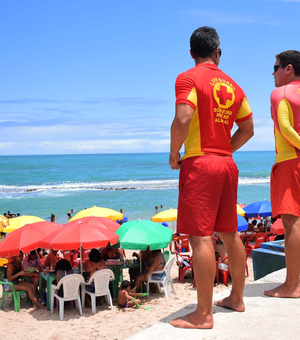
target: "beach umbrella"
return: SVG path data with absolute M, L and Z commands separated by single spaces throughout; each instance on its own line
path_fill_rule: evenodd
M 7 226 L 9 224 L 9 220 L 5 217 L 6 216 L 0 215 L 0 232 L 2 232 L 3 228 Z
M 254 203 L 247 205 L 244 209 L 245 213 L 245 217 L 249 218 L 250 217 L 263 217 L 272 216 L 271 202 L 267 200 L 263 200 L 263 201 L 254 202 Z
M 8 233 L 9 233 L 26 225 L 32 223 L 38 222 L 45 221 L 45 220 L 35 216 L 30 216 L 25 215 L 9 219 L 9 225 L 3 228 L 3 232 Z
M 0 214 L 0 222 L 3 222 L 5 225 L 8 221 L 9 223 L 9 219 L 4 216 Z
M 173 232 L 171 229 L 166 228 L 160 224 L 147 220 L 136 220 L 129 222 L 125 223 L 115 232 L 120 236 L 119 241 L 123 249 L 141 250 L 145 250 L 150 246 L 150 250 L 154 250 L 158 249 L 165 248 L 172 242 Z M 140 272 L 142 272 L 141 254 L 140 256 Z
M 105 217 L 115 221 L 123 219 L 123 214 L 114 210 L 107 208 L 101 207 L 97 207 L 95 206 L 90 208 L 82 210 L 75 215 L 75 216 L 70 219 L 70 221 L 72 221 L 85 217 L 95 216 L 100 217 Z
M 177 221 L 177 217 L 178 211 L 177 209 L 171 209 L 173 208 L 166 210 L 159 213 L 155 215 L 151 218 L 151 221 L 155 222 L 159 222 L 159 223 L 163 222 L 167 222 L 172 221 L 172 230 L 174 230 L 173 223 L 173 221 Z
M 173 234 L 172 230 L 166 228 L 160 224 L 152 222 L 148 220 L 136 220 L 130 222 L 124 223 L 116 232 L 120 237 L 119 241 L 123 249 L 146 250 L 149 246 L 151 250 L 166 248 L 172 240 Z
M 71 220 L 66 224 L 68 225 L 75 224 L 81 221 L 82 224 L 93 225 L 101 227 L 105 229 L 107 229 L 113 232 L 115 232 L 120 226 L 118 223 L 110 219 L 105 217 L 90 216 L 88 217 L 84 217 L 73 221 Z
M 245 216 L 245 212 L 243 208 L 238 204 L 236 205 L 237 209 L 237 214 L 241 216 Z
M 25 253 L 27 253 L 37 248 L 41 247 L 41 241 L 49 234 L 63 227 L 63 225 L 56 223 L 45 221 L 40 222 L 31 223 L 13 231 L 4 238 L 0 244 L 0 257 L 5 257 L 14 256 L 18 255 L 20 250 Z
M 123 219 L 119 220 L 119 219 L 115 221 L 119 223 L 121 222 L 121 224 L 127 222 L 128 222 L 128 217 L 124 216 Z
M 177 220 L 178 209 L 170 209 L 161 212 L 155 215 L 151 218 L 151 221 L 156 222 L 164 222 L 173 221 Z
M 100 226 L 90 224 L 82 223 L 80 220 L 75 223 L 70 224 L 68 223 L 64 225 L 61 229 L 55 231 L 42 240 L 41 245 L 42 247 L 50 249 L 51 247 L 55 250 L 71 250 L 80 249 L 80 258 L 82 259 L 82 249 L 106 247 L 110 241 L 112 245 L 118 242 L 119 236 L 112 231 Z M 82 261 L 81 262 L 81 274 L 82 272 Z
M 285 232 L 284 227 L 282 223 L 282 219 L 280 218 L 279 218 L 271 225 L 270 229 L 270 233 L 271 231 L 272 233 L 277 235 L 281 235 L 285 234 Z
M 238 214 L 237 213 L 238 225 L 238 232 L 244 231 L 248 229 L 248 223 L 246 219 Z
M 240 203 L 238 204 L 242 209 L 246 207 L 247 205 Z

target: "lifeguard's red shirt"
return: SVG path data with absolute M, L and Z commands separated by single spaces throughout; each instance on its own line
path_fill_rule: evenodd
M 276 163 L 293 159 L 300 158 L 300 84 L 300 80 L 294 80 L 288 84 L 275 89 L 271 95 L 271 113 L 274 124 L 275 143 L 276 153 Z
M 177 78 L 175 86 L 176 96 L 176 105 L 182 103 L 190 105 L 194 110 L 194 114 L 190 123 L 189 132 L 185 142 L 185 154 L 181 159 L 208 154 L 214 154 L 232 156 L 232 150 L 230 142 L 231 138 L 231 130 L 235 121 L 240 122 L 245 121 L 252 117 L 252 112 L 244 92 L 232 79 L 219 69 L 217 65 L 208 63 L 202 63 L 197 65 L 193 68 L 179 75 Z

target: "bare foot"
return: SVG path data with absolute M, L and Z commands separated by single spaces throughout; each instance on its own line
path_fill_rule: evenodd
M 197 312 L 193 312 L 182 317 L 171 321 L 170 324 L 175 327 L 183 328 L 200 329 L 209 329 L 213 328 L 214 322 L 213 324 L 213 319 L 211 315 L 207 316 L 203 316 L 202 314 L 198 314 Z
M 32 307 L 36 310 L 44 309 L 47 307 L 40 304 L 36 304 Z
M 267 290 L 263 293 L 267 296 L 281 298 L 300 298 L 300 286 L 297 286 L 296 289 L 291 289 L 285 284 L 283 284 L 271 290 Z
M 238 312 L 244 312 L 245 310 L 245 306 L 243 301 L 238 302 L 233 300 L 230 296 L 229 297 L 222 299 L 218 301 L 214 301 L 213 304 L 217 306 L 231 309 Z

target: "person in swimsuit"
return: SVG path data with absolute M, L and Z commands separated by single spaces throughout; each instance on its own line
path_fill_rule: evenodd
M 141 301 L 140 300 L 135 298 L 135 296 L 140 296 L 142 295 L 138 293 L 134 293 L 134 296 L 130 295 L 130 291 L 131 285 L 130 281 L 124 280 L 121 285 L 121 288 L 118 295 L 118 302 L 119 308 L 125 308 L 137 306 L 135 307 L 139 308 L 140 306 Z
M 30 278 L 30 282 L 31 282 L 37 287 L 39 283 L 39 273 L 37 272 L 42 272 L 43 270 L 43 266 L 37 254 L 38 254 L 38 250 L 32 250 L 25 258 L 22 263 L 23 269 L 25 270 L 29 267 L 38 269 L 37 270 Z
M 101 260 L 101 255 L 100 253 L 96 248 L 92 249 L 88 256 L 89 256 L 89 260 L 85 263 L 85 267 L 86 281 L 88 281 L 93 274 L 99 270 L 105 269 L 105 264 L 104 260 Z M 86 286 L 86 290 L 90 292 L 95 292 L 95 288 L 94 283 L 93 281 L 91 284 Z M 86 294 L 86 301 L 87 301 L 89 305 L 91 305 L 91 301 L 89 295 Z
M 110 259 L 114 259 L 123 261 L 124 257 L 124 255 L 121 249 L 119 248 L 105 247 L 101 252 L 101 256 L 102 260 L 106 261 L 106 260 Z
M 7 282 L 13 282 L 14 286 L 17 291 L 26 291 L 33 304 L 34 309 L 42 309 L 43 307 L 38 301 L 36 297 L 36 289 L 33 283 L 25 281 L 20 281 L 22 276 L 27 277 L 31 277 L 33 273 L 29 273 L 24 270 L 22 264 L 23 254 L 21 251 L 18 255 L 13 257 L 13 261 L 8 264 L 6 274 L 5 272 L 4 281 Z M 12 287 L 9 285 L 4 285 L 4 289 L 7 293 L 7 291 L 12 291 Z
M 156 250 L 153 250 L 150 257 L 149 264 L 146 264 L 145 268 L 146 272 L 142 274 L 137 276 L 135 280 L 135 286 L 133 289 L 134 292 L 139 291 L 141 287 L 141 283 L 147 281 L 149 276 L 150 275 L 151 275 L 153 271 L 162 271 L 165 266 L 165 259 L 160 249 Z
M 85 271 L 87 275 L 87 282 L 93 274 L 97 271 L 103 269 L 105 269 L 105 264 L 103 260 L 101 260 L 101 256 L 98 250 L 96 249 L 92 249 L 88 256 L 89 256 L 89 262 L 88 260 L 85 264 Z M 95 291 L 94 286 L 94 282 L 92 282 L 91 285 L 87 286 L 86 287 L 87 290 L 91 292 L 93 292 Z
M 100 253 L 96 248 L 92 249 L 88 256 L 89 256 L 89 262 L 88 260 L 85 264 L 85 270 L 87 274 L 87 280 L 97 271 L 103 269 L 105 269 L 105 264 L 103 260 L 101 260 L 101 255 Z
M 74 272 L 69 261 L 65 259 L 60 259 L 56 264 L 55 266 L 56 280 L 57 283 L 64 277 L 67 275 L 73 274 Z M 61 297 L 63 297 L 63 286 L 59 286 L 61 287 L 57 290 L 57 294 Z M 57 300 L 57 304 L 55 308 L 55 310 L 58 310 L 59 304 L 58 298 Z M 74 308 L 74 301 L 71 301 L 71 307 Z
M 142 250 L 141 253 L 141 257 L 138 253 L 134 252 L 132 254 L 133 257 L 136 257 L 138 263 L 142 262 L 143 273 L 144 271 L 145 273 L 145 267 L 150 265 L 150 258 L 152 253 L 149 247 L 145 250 Z M 140 275 L 140 268 L 130 268 L 129 270 L 130 280 L 132 284 L 136 279 L 137 276 Z

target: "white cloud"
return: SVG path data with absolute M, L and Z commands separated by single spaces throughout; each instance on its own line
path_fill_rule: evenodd
M 7 149 L 11 149 L 11 147 L 16 146 L 16 143 L 0 143 L 0 150 Z
M 26 142 L 18 144 L 8 143 L 3 143 L 12 147 L 2 150 L 1 155 L 7 155 L 43 154 L 73 154 L 104 153 L 136 153 L 159 152 L 168 152 L 169 148 L 169 140 L 132 139 L 126 140 L 127 139 L 116 140 L 103 139 L 99 140 L 86 140 L 81 142 L 79 141 L 43 141 L 38 143 Z M 1 143 L 0 148 L 1 150 Z

